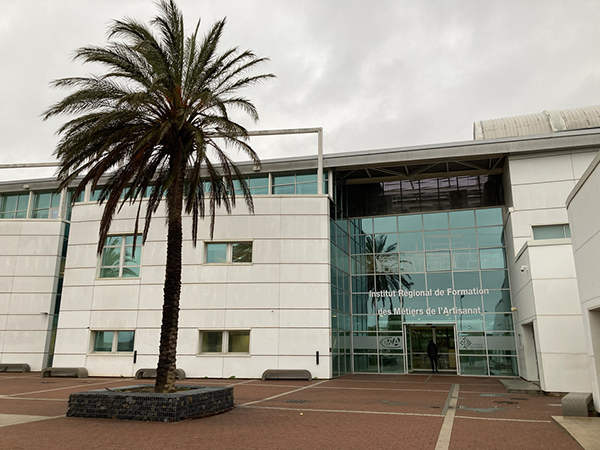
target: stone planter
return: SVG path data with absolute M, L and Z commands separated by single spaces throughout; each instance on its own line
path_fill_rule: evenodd
M 67 417 L 103 418 L 112 419 L 166 422 L 176 422 L 188 419 L 209 416 L 225 412 L 233 408 L 233 388 L 229 387 L 176 385 L 178 392 L 166 394 L 149 392 L 126 392 L 149 385 L 125 386 L 114 390 L 107 389 L 74 393 L 70 394 Z

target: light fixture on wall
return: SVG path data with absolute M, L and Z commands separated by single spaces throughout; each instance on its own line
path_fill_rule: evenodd
M 523 272 L 528 271 L 528 267 L 527 265 L 523 265 L 520 267 L 520 271 Z

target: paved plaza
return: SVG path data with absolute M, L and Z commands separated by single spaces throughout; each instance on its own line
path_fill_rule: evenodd
M 542 396 L 508 392 L 497 378 L 438 375 L 350 375 L 331 380 L 291 381 L 188 379 L 185 384 L 233 386 L 236 406 L 233 411 L 212 417 L 175 423 L 155 423 L 94 419 L 66 418 L 68 396 L 72 392 L 118 387 L 139 383 L 131 378 L 41 378 L 39 373 L 0 373 L 0 449 L 144 449 L 149 448 L 172 449 L 309 449 L 514 450 L 524 449 L 579 450 L 583 447 L 551 417 L 561 415 L 561 398 L 556 396 Z

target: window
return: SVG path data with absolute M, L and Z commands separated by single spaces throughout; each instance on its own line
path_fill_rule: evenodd
M 252 242 L 231 242 L 229 243 L 206 243 L 206 263 L 211 264 L 229 264 L 252 263 Z
M 558 224 L 554 225 L 548 225 L 532 226 L 534 240 L 553 239 L 558 239 L 569 238 L 571 237 L 569 225 L 567 224 Z
M 0 218 L 26 218 L 27 214 L 29 199 L 29 193 L 22 193 L 16 194 L 3 195 L 1 199 L 0 212 Z
M 100 269 L 99 274 L 99 278 L 121 278 L 140 277 L 141 255 L 141 250 L 142 236 L 137 236 L 134 243 L 134 235 L 126 235 L 124 236 L 109 236 L 106 240 L 102 252 Z
M 101 192 L 102 192 L 102 188 L 96 188 L 96 189 L 90 192 L 90 201 L 95 202 L 96 202 L 99 200 Z
M 250 334 L 250 330 L 220 331 L 200 331 L 200 353 L 206 354 L 213 353 L 243 353 L 248 354 L 250 348 L 249 344 Z
M 49 218 L 54 219 L 58 218 L 60 205 L 60 193 L 44 192 L 46 193 L 33 193 L 33 201 L 31 213 L 31 218 L 40 218 L 45 219 Z
M 273 176 L 273 182 L 272 193 L 277 195 L 282 194 L 317 194 L 318 187 L 317 184 L 317 173 L 289 173 L 287 174 L 278 174 Z M 323 192 L 327 194 L 327 173 L 323 173 Z
M 249 188 L 252 195 L 268 195 L 268 183 L 269 185 L 268 175 L 260 175 L 262 176 L 244 177 L 244 178 Z M 243 191 L 241 187 L 241 182 L 238 180 L 234 180 L 235 194 L 237 196 L 243 196 Z
M 135 332 L 133 331 L 95 331 L 93 334 L 93 346 L 92 351 L 95 353 L 112 353 L 133 352 Z

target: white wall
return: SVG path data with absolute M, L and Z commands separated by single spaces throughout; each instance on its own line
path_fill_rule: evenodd
M 60 220 L 26 219 L 1 219 L 0 224 L 0 363 L 28 363 L 33 371 L 38 371 L 46 366 L 48 339 L 52 324 L 53 310 L 60 263 L 63 238 L 63 224 Z
M 538 380 L 543 390 L 556 392 L 572 392 L 589 390 L 591 381 L 587 375 L 587 359 L 577 287 L 577 281 L 570 239 L 550 240 L 533 240 L 532 226 L 569 223 L 565 202 L 569 193 L 597 152 L 585 152 L 568 152 L 510 157 L 506 166 L 508 180 L 505 185 L 507 203 L 509 214 L 506 227 L 508 261 L 510 273 L 512 301 L 517 310 L 514 314 L 521 376 L 530 380 Z M 531 348 L 533 334 L 535 338 L 535 347 Z
M 586 340 L 587 364 L 592 382 L 591 390 L 596 410 L 600 412 L 600 265 L 600 170 L 597 166 L 600 162 L 600 157 L 596 157 L 570 196 L 568 203 L 569 220 L 571 225 L 573 248 L 583 320 L 583 330 Z
M 214 241 L 253 240 L 253 263 L 249 265 L 204 265 L 204 246 L 201 240 L 195 249 L 191 241 L 191 219 L 185 218 L 181 308 L 179 325 L 178 364 L 190 377 L 260 377 L 267 368 L 308 368 L 315 377 L 330 377 L 329 240 L 328 196 L 258 196 L 254 198 L 255 214 L 249 215 L 244 205 L 236 208 L 230 217 L 221 211 L 217 217 Z M 55 359 L 55 366 L 86 366 L 91 375 L 131 376 L 139 368 L 156 366 L 157 359 L 166 249 L 164 219 L 159 211 L 152 221 L 148 240 L 142 251 L 142 266 L 140 279 L 96 279 L 96 250 L 100 209 L 96 204 L 79 204 L 74 207 Z M 218 330 L 250 329 L 250 355 L 198 355 L 199 330 Z M 132 355 L 101 355 L 90 352 L 91 330 L 136 330 L 135 347 L 139 355 L 134 366 Z M 135 208 L 126 207 L 113 223 L 111 233 L 132 233 Z M 199 239 L 208 239 L 208 220 L 200 222 Z M 321 354 L 319 367 L 315 361 L 315 351 Z

